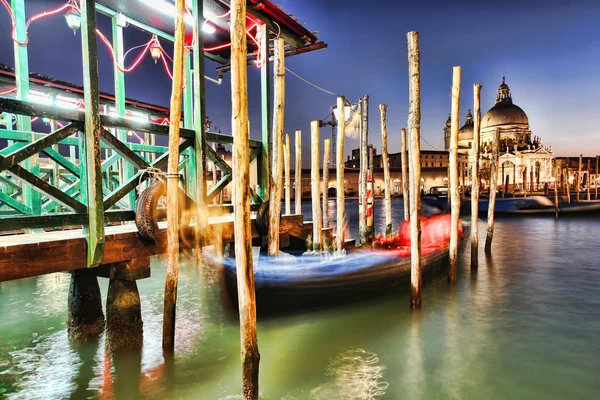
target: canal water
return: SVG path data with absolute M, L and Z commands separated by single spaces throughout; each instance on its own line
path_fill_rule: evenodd
M 374 301 L 308 313 L 258 321 L 261 399 L 600 399 L 600 248 L 598 240 L 600 218 L 529 218 L 525 219 L 497 219 L 491 258 L 480 253 L 478 272 L 470 271 L 467 251 L 461 255 L 456 287 L 449 287 L 444 274 L 423 287 L 423 311 L 410 313 L 408 291 Z M 57 274 L 0 284 L 0 398 L 19 399 L 147 398 L 152 399 L 241 399 L 238 319 L 220 288 L 214 266 L 200 268 L 187 259 L 181 269 L 177 312 L 176 357 L 173 364 L 165 364 L 161 350 L 162 311 L 165 270 L 163 257 L 154 259 L 151 278 L 139 281 L 144 325 L 144 344 L 141 353 L 111 354 L 105 350 L 105 339 L 79 346 L 69 343 L 66 327 L 69 274 Z M 357 202 L 346 202 L 352 231 L 356 238 Z M 382 203 L 377 201 L 375 217 L 380 233 L 383 228 Z M 402 219 L 402 200 L 394 200 L 395 220 Z M 107 281 L 100 278 L 101 289 L 106 299 Z M 481 222 L 480 244 L 484 242 L 485 222 Z M 302 204 L 310 215 L 310 203 Z

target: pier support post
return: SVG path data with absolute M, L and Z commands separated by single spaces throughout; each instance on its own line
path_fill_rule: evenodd
M 368 164 L 368 108 L 369 96 L 365 95 L 360 103 L 361 118 L 360 127 L 360 151 L 359 202 L 359 240 L 361 245 L 366 245 L 368 233 L 367 222 L 367 186 Z
M 498 127 L 495 131 L 492 146 L 492 154 L 490 162 L 490 187 L 488 211 L 487 220 L 488 220 L 487 233 L 485 247 L 485 252 L 490 252 L 491 248 L 494 230 L 494 217 L 496 197 L 497 176 L 498 166 L 498 157 L 500 134 L 500 130 Z
M 582 179 L 581 180 L 582 166 L 582 154 L 580 154 L 579 159 L 578 168 L 577 179 L 575 187 L 574 187 L 576 191 L 576 201 L 580 203 L 580 195 Z
M 320 192 L 321 185 L 320 180 L 320 150 L 320 125 L 319 121 L 311 121 L 311 183 L 313 231 L 312 236 L 313 250 L 318 252 L 321 248 L 321 240 L 322 224 L 321 215 Z
M 387 236 L 392 233 L 392 215 L 391 192 L 391 183 L 388 154 L 387 125 L 386 120 L 387 108 L 386 104 L 379 104 L 381 120 L 382 150 L 382 159 L 384 174 L 385 202 L 385 235 Z
M 169 355 L 173 353 L 174 347 L 176 308 L 179 265 L 179 218 L 178 214 L 179 206 L 179 176 L 178 172 L 179 156 L 179 136 L 181 115 L 184 59 L 184 37 L 185 33 L 184 20 L 185 0 L 176 0 L 177 17 L 175 27 L 175 35 L 173 65 L 173 77 L 170 110 L 169 140 L 168 147 L 169 154 L 168 163 L 167 194 L 167 248 L 166 252 L 167 268 L 167 274 L 165 284 L 163 330 L 163 351 Z
M 324 139 L 324 151 L 323 174 L 323 203 L 322 208 L 323 228 L 329 228 L 328 203 L 328 197 L 329 175 L 329 170 L 331 147 L 331 139 Z
M 78 341 L 84 341 L 95 338 L 101 334 L 104 329 L 105 323 L 102 305 L 100 289 L 98 284 L 97 277 L 85 271 L 75 271 L 71 273 L 71 279 L 68 297 L 68 334 L 71 340 Z
M 523 169 L 523 196 L 526 197 L 527 197 L 527 166 L 524 166 Z
M 554 201 L 555 209 L 555 218 L 558 219 L 558 209 L 559 209 L 558 205 L 559 201 L 558 192 L 559 177 L 560 173 L 560 167 L 556 159 L 555 161 L 555 176 L 554 193 L 555 197 Z
M 372 146 L 369 150 L 369 170 L 367 184 L 367 242 L 371 243 L 373 238 L 374 232 L 373 208 L 374 204 L 374 149 Z
M 408 161 L 407 138 L 407 133 L 405 128 L 401 128 L 401 139 L 402 143 L 401 152 L 401 169 L 402 187 L 402 191 L 404 211 L 404 220 L 409 220 L 410 214 L 410 195 L 408 171 L 408 167 L 409 161 Z
M 460 89 L 461 81 L 461 66 L 453 66 L 452 93 L 451 118 L 451 133 L 449 151 L 449 164 L 450 174 L 449 178 L 450 190 L 451 214 L 450 240 L 449 247 L 449 259 L 450 263 L 448 273 L 448 281 L 453 284 L 456 279 L 456 270 L 458 259 L 458 232 L 460 212 L 460 200 L 458 176 L 458 146 L 459 120 Z
M 301 135 L 301 131 L 297 130 L 295 133 L 295 214 L 298 215 L 302 214 L 301 206 L 302 190 L 301 178 L 302 176 L 302 152 Z
M 291 215 L 291 190 L 290 167 L 290 145 L 289 134 L 285 134 L 284 153 L 284 179 L 285 201 L 285 215 Z
M 566 173 L 566 177 L 565 181 L 566 185 L 566 189 L 567 203 L 570 203 L 570 177 L 569 158 L 566 158 L 566 169 L 565 167 Z
M 106 308 L 106 321 L 107 343 L 111 349 L 128 349 L 137 348 L 142 346 L 143 336 L 140 298 L 136 280 L 126 280 L 111 278 L 109 284 Z
M 595 185 L 594 183 L 595 191 L 595 200 L 598 200 L 598 182 L 599 166 L 600 156 L 598 155 L 596 155 L 595 172 L 595 180 L 594 178 Z
M 517 193 L 517 186 L 516 175 L 517 177 L 516 170 L 516 163 L 513 162 L 513 198 L 515 198 Z
M 473 143 L 471 151 L 472 163 L 472 180 L 471 203 L 471 268 L 475 270 L 478 266 L 478 242 L 479 202 L 479 164 L 480 142 L 480 128 L 481 114 L 480 101 L 482 84 L 478 83 L 473 84 L 474 92 L 474 116 Z
M 279 252 L 279 233 L 281 210 L 281 199 L 283 143 L 284 125 L 285 87 L 284 44 L 284 38 L 279 38 L 275 41 L 274 50 L 274 111 L 273 116 L 271 180 L 270 184 L 271 190 L 269 208 L 268 241 L 268 254 L 275 257 Z
M 591 196 L 590 183 L 591 183 L 590 174 L 591 170 L 590 165 L 590 161 L 588 158 L 587 163 L 587 172 L 586 176 L 587 176 L 586 182 L 587 194 L 587 199 L 588 201 L 591 200 Z
M 240 328 L 242 375 L 242 399 L 258 399 L 258 379 L 260 355 L 258 349 L 256 327 L 256 304 L 251 243 L 252 239 L 250 220 L 249 163 L 248 94 L 247 75 L 246 0 L 231 0 L 231 83 L 233 151 L 233 181 L 235 197 L 234 218 L 235 247 Z M 282 113 L 276 120 L 275 136 L 281 138 L 283 131 L 283 74 L 283 39 L 279 38 L 276 44 L 276 76 L 280 86 L 276 98 L 276 113 Z M 281 165 L 279 161 L 278 185 L 279 193 L 278 199 L 271 199 L 271 207 L 275 204 L 280 211 Z M 279 226 L 277 217 L 277 239 L 274 251 L 278 252 Z M 277 150 L 274 143 L 274 156 L 276 151 L 281 159 L 281 149 Z
M 505 166 L 503 162 L 501 168 L 502 174 L 501 172 L 502 179 L 501 183 L 502 187 L 502 198 L 504 198 L 508 187 L 508 184 L 506 180 L 505 173 Z
M 344 247 L 345 208 L 345 193 L 344 160 L 345 121 L 345 98 L 341 96 L 337 98 L 337 109 L 339 114 L 336 144 L 336 204 L 337 208 L 336 213 L 336 249 L 339 253 Z
M 409 99 L 408 127 L 410 134 L 410 221 L 411 243 L 411 295 L 410 299 L 411 309 L 416 310 L 420 309 L 422 304 L 421 295 L 422 280 L 421 259 L 421 233 L 420 218 L 421 214 L 420 179 L 421 175 L 420 160 L 420 129 L 421 115 L 420 92 L 420 61 L 419 38 L 418 31 L 407 32 L 408 50 Z

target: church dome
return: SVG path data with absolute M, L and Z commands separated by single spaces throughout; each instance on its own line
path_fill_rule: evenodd
M 512 102 L 512 98 L 509 87 L 505 82 L 505 78 L 503 77 L 502 83 L 499 87 L 496 103 L 484 116 L 482 120 L 482 128 L 494 127 L 504 125 L 529 125 L 528 117 L 523 110 Z
M 467 115 L 465 124 L 459 129 L 459 135 L 458 139 L 459 141 L 468 140 L 472 140 L 473 138 L 474 124 L 473 119 L 470 108 Z

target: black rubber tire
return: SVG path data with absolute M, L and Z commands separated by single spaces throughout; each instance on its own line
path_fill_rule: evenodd
M 160 197 L 165 196 L 166 194 L 166 185 L 162 182 L 156 182 L 142 192 L 136 203 L 135 214 L 135 220 L 136 226 L 141 237 L 147 240 L 155 241 L 158 230 L 158 219 L 159 217 L 157 207 Z
M 257 231 L 260 235 L 268 235 L 269 205 L 269 201 L 264 201 L 260 206 L 257 212 L 255 223 Z

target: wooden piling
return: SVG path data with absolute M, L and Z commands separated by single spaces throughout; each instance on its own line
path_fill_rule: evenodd
M 313 248 L 314 251 L 319 251 L 321 248 L 321 241 L 322 223 L 321 216 L 320 193 L 320 140 L 320 121 L 311 121 L 311 185 L 313 232 L 312 238 Z
M 285 215 L 291 215 L 291 189 L 290 166 L 290 145 L 289 134 L 285 134 L 284 153 L 284 179 L 285 201 Z
M 527 166 L 524 166 L 523 175 L 523 196 L 526 197 L 527 197 Z
M 558 209 L 559 209 L 558 205 L 559 201 L 558 192 L 559 177 L 560 173 L 560 168 L 559 164 L 558 164 L 555 159 L 555 178 L 554 191 L 555 197 L 554 201 L 555 211 L 555 218 L 558 219 Z
M 369 96 L 365 95 L 360 104 L 361 115 L 360 136 L 360 156 L 359 199 L 360 203 L 359 218 L 359 238 L 361 245 L 366 244 L 368 234 L 367 229 L 367 192 L 368 158 L 368 104 Z
M 401 128 L 401 138 L 402 142 L 401 153 L 401 167 L 402 189 L 404 212 L 404 220 L 409 220 L 410 216 L 410 195 L 408 171 L 408 163 L 407 140 L 407 133 L 405 128 Z
M 295 168 L 295 214 L 298 215 L 302 214 L 301 206 L 302 190 L 301 178 L 302 172 L 302 152 L 301 135 L 301 131 L 297 130 L 295 133 L 295 159 L 296 163 Z
M 331 147 L 331 139 L 325 139 L 324 144 L 324 151 L 323 174 L 323 203 L 322 208 L 323 228 L 329 228 L 328 202 L 328 194 L 329 174 L 329 170 Z
M 566 158 L 566 169 L 565 167 L 566 173 L 566 180 L 565 178 L 566 185 L 566 191 L 567 203 L 570 203 L 570 184 L 569 180 L 570 180 L 569 174 L 570 174 L 569 162 L 569 158 Z
M 217 185 L 218 180 L 217 182 L 217 164 L 213 162 L 212 165 L 212 172 L 213 186 Z M 218 195 L 213 198 L 213 204 L 216 205 L 220 203 L 219 195 Z M 212 143 L 212 148 L 216 153 L 216 143 Z
M 598 199 L 598 162 L 600 158 L 600 156 L 596 156 L 596 175 L 594 175 L 594 191 L 596 192 L 594 197 L 597 201 Z
M 235 197 L 234 212 L 234 233 L 237 276 L 238 302 L 240 321 L 242 376 L 242 399 L 258 399 L 258 378 L 260 355 L 258 349 L 256 327 L 256 306 L 252 257 L 252 244 L 250 218 L 249 145 L 248 112 L 247 65 L 246 16 L 246 0 L 231 0 L 231 80 L 233 153 L 233 180 Z M 276 89 L 280 97 L 276 97 L 276 111 L 283 113 L 283 87 Z M 283 40 L 279 39 L 276 53 L 280 68 L 283 55 Z M 283 116 L 275 121 L 283 133 Z M 279 74 L 283 73 L 281 68 L 276 70 Z M 275 202 L 280 209 L 280 202 Z M 277 234 L 279 229 L 277 222 Z
M 170 119 L 168 149 L 169 153 L 168 162 L 167 191 L 167 245 L 166 254 L 167 272 L 165 284 L 162 348 L 164 352 L 170 355 L 174 350 L 176 307 L 179 265 L 179 175 L 178 171 L 179 155 L 179 138 L 182 101 L 183 74 L 184 64 L 184 39 L 185 31 L 184 20 L 185 0 L 176 0 L 177 17 L 175 24 L 175 38 L 174 45 L 172 93 L 170 103 Z
M 374 217 L 373 213 L 374 201 L 374 148 L 370 146 L 369 151 L 369 169 L 367 183 L 367 243 L 371 243 L 374 235 Z
M 504 198 L 507 190 L 508 185 L 505 178 L 505 166 L 503 162 L 501 168 L 502 172 L 502 175 L 501 173 L 502 179 L 502 198 Z
M 272 142 L 271 191 L 269 198 L 268 248 L 268 254 L 275 257 L 279 252 L 279 232 L 281 212 L 281 198 L 283 142 L 285 94 L 285 86 L 284 43 L 284 39 L 280 37 L 275 41 L 274 52 L 274 106 L 273 121 Z
M 339 113 L 338 125 L 336 143 L 336 208 L 336 247 L 337 251 L 341 251 L 344 247 L 345 204 L 344 157 L 345 122 L 345 100 L 343 96 L 337 97 L 337 109 Z
M 381 123 L 382 145 L 382 161 L 384 173 L 385 204 L 385 236 L 392 234 L 392 215 L 391 192 L 391 181 L 389 165 L 387 142 L 387 126 L 386 121 L 387 105 L 383 104 L 378 105 L 380 109 Z
M 456 279 L 456 270 L 458 259 L 458 233 L 460 210 L 460 200 L 458 174 L 458 144 L 459 122 L 459 113 L 461 74 L 461 66 L 453 66 L 452 93 L 451 118 L 451 133 L 449 151 L 449 180 L 451 208 L 451 220 L 450 233 L 449 256 L 450 263 L 448 273 L 448 278 L 449 282 L 454 283 Z
M 419 36 L 416 31 L 407 33 L 408 53 L 409 97 L 409 104 L 408 127 L 410 134 L 410 216 L 411 246 L 411 306 L 412 310 L 420 309 L 422 304 L 421 297 L 422 276 L 421 263 L 421 231 L 420 220 L 421 208 L 420 185 L 421 172 L 420 163 L 420 128 L 421 116 L 420 93 L 420 61 Z
M 590 175 L 591 170 L 590 165 L 590 161 L 588 158 L 587 163 L 587 175 L 586 173 L 587 178 L 586 182 L 587 192 L 587 199 L 588 201 L 591 200 L 591 196 L 590 185 L 591 182 Z
M 582 169 L 582 154 L 580 154 L 579 158 L 578 171 L 577 176 L 577 180 L 576 184 L 574 188 L 576 191 L 576 201 L 580 203 L 581 180 L 582 181 L 581 177 Z
M 485 247 L 485 252 L 490 252 L 492 243 L 494 228 L 494 216 L 496 197 L 497 176 L 498 166 L 499 150 L 500 130 L 498 127 L 495 131 L 492 146 L 492 154 L 490 162 L 490 187 L 488 211 L 487 220 L 488 220 L 487 227 L 487 233 Z
M 517 193 L 517 189 L 516 172 L 516 163 L 513 162 L 513 198 L 515 198 Z
M 471 268 L 478 268 L 478 226 L 479 187 L 479 164 L 480 142 L 480 125 L 481 117 L 480 98 L 482 85 L 479 83 L 474 83 L 474 118 L 473 143 L 471 151 L 472 159 L 472 180 L 471 203 Z

